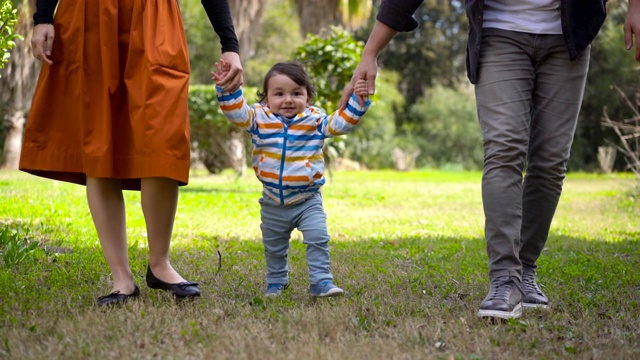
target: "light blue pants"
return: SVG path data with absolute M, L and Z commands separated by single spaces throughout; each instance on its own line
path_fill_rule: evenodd
M 547 240 L 551 224 L 561 193 L 571 146 L 583 97 L 589 61 L 589 48 L 576 60 L 571 62 L 562 35 L 541 35 L 485 28 L 483 32 L 479 68 L 479 77 L 475 89 L 478 115 L 483 136 L 484 164 L 482 183 L 482 194 L 485 217 L 485 228 L 490 278 L 507 275 L 521 278 L 523 267 L 534 268 Z
M 316 193 L 301 203 L 285 206 L 280 206 L 267 196 L 263 196 L 259 201 L 261 208 L 261 228 L 265 253 L 267 271 L 266 284 L 289 284 L 288 275 L 289 271 L 287 258 L 291 233 L 296 227 L 303 235 L 303 242 L 306 246 L 306 255 L 310 284 L 316 284 L 323 280 L 333 280 L 330 270 L 330 259 L 328 243 L 330 239 L 327 229 L 326 216 L 323 207 L 321 193 Z

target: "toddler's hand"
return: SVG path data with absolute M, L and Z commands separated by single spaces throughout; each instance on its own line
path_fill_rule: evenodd
M 362 79 L 357 81 L 354 87 L 354 93 L 358 96 L 362 97 L 364 101 L 367 101 L 369 98 L 368 84 L 367 80 Z
M 223 59 L 221 59 L 219 63 L 217 62 L 215 63 L 216 71 L 211 72 L 212 76 L 212 80 L 214 80 L 218 86 L 224 87 L 226 84 L 222 83 L 222 81 L 230 71 L 230 63 Z

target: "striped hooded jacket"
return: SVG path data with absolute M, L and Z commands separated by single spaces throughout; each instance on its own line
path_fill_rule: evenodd
M 273 114 L 266 105 L 258 104 L 248 105 L 245 100 L 241 88 L 233 93 L 225 93 L 223 88 L 216 86 L 217 96 L 220 107 L 231 122 L 243 129 L 251 135 L 253 148 L 252 155 L 252 164 L 256 175 L 263 184 L 264 193 L 282 206 L 293 204 L 302 201 L 318 191 L 325 182 L 324 169 L 323 145 L 326 138 L 346 134 L 354 128 L 371 104 L 370 100 L 366 101 L 364 107 L 360 106 L 355 95 L 352 95 L 345 110 L 339 110 L 327 115 L 318 107 L 309 106 L 301 113 L 290 119 Z

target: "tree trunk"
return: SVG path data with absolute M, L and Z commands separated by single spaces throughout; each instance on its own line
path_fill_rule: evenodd
M 4 117 L 3 121 L 5 138 L 0 168 L 11 169 L 17 169 L 19 162 L 22 143 L 22 138 L 25 122 L 25 115 L 29 108 L 39 71 L 40 63 L 33 58 L 30 47 L 32 28 L 31 16 L 35 7 L 35 0 L 21 0 L 18 9 L 18 21 L 15 32 L 23 36 L 24 40 L 16 40 L 16 45 L 11 52 L 9 62 L 3 71 L 2 78 L 0 78 L 0 86 L 1 102 L 4 109 Z
M 254 56 L 254 48 L 255 42 L 261 31 L 260 32 L 264 16 L 262 16 L 269 0 L 229 0 L 234 26 L 240 45 L 240 58 L 244 60 Z
M 4 119 L 5 127 L 4 154 L 1 168 L 6 169 L 17 169 L 19 164 L 20 155 L 22 143 L 22 135 L 25 122 L 24 112 L 19 110 L 7 114 Z
M 308 33 L 317 34 L 323 29 L 332 25 L 342 25 L 342 18 L 339 10 L 340 0 L 296 0 L 297 10 L 300 20 L 300 27 L 303 38 L 306 38 Z

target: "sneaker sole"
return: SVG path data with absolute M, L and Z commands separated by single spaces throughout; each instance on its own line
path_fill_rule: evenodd
M 332 297 L 339 296 L 343 295 L 344 291 L 340 289 L 336 288 L 332 288 L 334 289 L 330 289 L 328 292 L 320 294 L 314 295 L 316 294 L 312 294 L 313 297 Z
M 523 303 L 523 308 L 526 309 L 547 309 L 548 307 L 548 305 L 546 304 L 532 303 Z
M 507 319 L 515 318 L 519 318 L 522 314 L 522 304 L 517 304 L 511 312 L 495 310 L 483 309 L 478 310 L 478 316 L 483 317 L 489 317 Z

